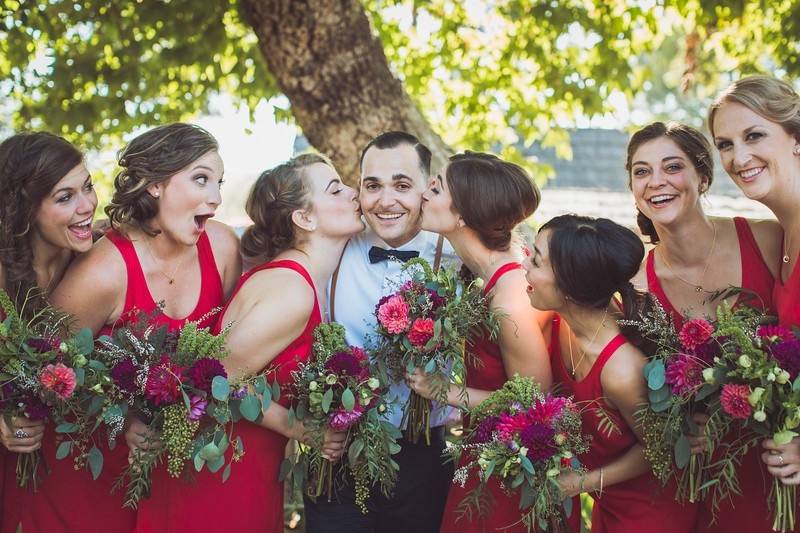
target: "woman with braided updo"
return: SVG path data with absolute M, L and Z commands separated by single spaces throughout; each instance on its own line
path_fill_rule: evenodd
M 43 132 L 17 134 L 0 143 L 0 285 L 9 295 L 24 317 L 30 317 L 43 307 L 51 290 L 60 280 L 68 265 L 76 255 L 89 250 L 92 244 L 92 222 L 97 204 L 97 197 L 81 152 L 63 138 Z M 17 416 L 9 424 L 0 417 L 0 532 L 16 532 L 19 519 L 19 502 L 24 490 L 16 487 L 15 468 L 17 454 L 33 452 L 41 447 L 44 434 L 44 422 Z M 55 457 L 52 453 L 48 462 L 55 462 Z
M 325 288 L 348 239 L 363 229 L 355 191 L 343 183 L 327 159 L 308 153 L 265 172 L 256 181 L 246 202 L 246 211 L 254 223 L 242 236 L 243 254 L 259 264 L 242 276 L 229 303 L 221 313 L 215 331 L 231 326 L 226 342 L 230 354 L 222 361 L 229 375 L 264 373 L 283 387 L 291 383 L 291 372 L 311 355 L 313 329 L 322 321 L 320 309 L 325 308 Z M 242 439 L 246 453 L 234 466 L 230 479 L 223 484 L 219 476 L 205 471 L 198 473 L 193 484 L 183 484 L 180 498 L 170 501 L 169 512 L 146 524 L 140 517 L 138 531 L 254 531 L 283 533 L 283 483 L 279 481 L 279 469 L 288 439 L 305 440 L 303 425 L 299 420 L 289 425 L 287 389 L 283 389 L 280 400 L 271 403 L 259 423 L 242 422 L 237 432 Z M 333 461 L 342 455 L 344 434 L 329 432 L 322 452 Z
M 177 331 L 186 321 L 198 321 L 201 327 L 213 324 L 212 312 L 223 304 L 240 274 L 238 240 L 231 228 L 210 219 L 220 204 L 223 167 L 216 140 L 204 129 L 188 124 L 176 123 L 154 128 L 136 137 L 121 151 L 113 198 L 106 210 L 113 227 L 91 250 L 72 264 L 52 298 L 53 302 L 76 317 L 77 327 L 90 327 L 95 334 L 106 334 L 137 319 L 139 312 L 152 315 L 151 322 Z M 151 498 L 141 501 L 138 513 L 122 508 L 124 491 L 110 492 L 115 480 L 127 464 L 127 455 L 157 439 L 145 434 L 146 425 L 133 418 L 125 435 L 127 447 L 120 441 L 113 450 L 104 450 L 105 463 L 100 477 L 93 481 L 87 470 L 75 472 L 65 460 L 52 465 L 54 471 L 23 511 L 23 530 L 55 532 L 83 530 L 128 533 L 136 526 L 136 517 L 148 516 L 179 496 L 170 491 L 165 465 L 156 468 L 152 474 Z

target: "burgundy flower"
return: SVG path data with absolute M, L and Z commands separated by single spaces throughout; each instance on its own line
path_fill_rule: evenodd
M 146 397 L 156 406 L 165 405 L 173 403 L 180 398 L 181 393 L 180 382 L 181 370 L 177 365 L 172 363 L 167 355 L 162 355 L 160 361 L 151 367 L 148 373 L 145 388 Z
M 496 425 L 499 419 L 497 416 L 488 416 L 483 419 L 473 432 L 471 436 L 471 442 L 477 444 L 490 442 Z
M 211 358 L 200 358 L 187 370 L 187 375 L 197 389 L 204 391 L 208 394 L 211 394 L 211 388 L 212 380 L 217 376 L 221 376 L 227 378 L 227 374 L 223 366 L 219 360 Z
M 669 384 L 673 393 L 679 395 L 683 394 L 699 387 L 703 384 L 704 380 L 702 374 L 705 365 L 702 364 L 700 359 L 695 356 L 687 354 L 680 354 L 669 361 L 666 370 L 666 383 Z
M 124 359 L 112 367 L 110 374 L 114 383 L 119 389 L 129 393 L 134 393 L 136 390 L 136 385 L 135 381 L 136 377 L 136 367 L 130 359 Z
M 528 448 L 527 457 L 534 462 L 545 460 L 553 456 L 557 450 L 553 439 L 555 432 L 553 428 L 547 425 L 538 423 L 533 423 L 522 430 L 520 434 L 520 438 L 522 445 Z
M 428 289 L 428 293 L 432 304 L 432 310 L 435 311 L 442 307 L 446 305 L 447 299 L 441 296 L 435 291 Z
M 725 339 L 721 337 L 716 339 L 711 339 L 706 342 L 695 347 L 694 352 L 695 356 L 706 366 L 710 366 L 716 356 L 717 357 L 721 354 L 720 343 Z
M 24 405 L 24 413 L 26 417 L 32 420 L 43 420 L 48 417 L 50 410 L 48 406 L 43 403 L 40 399 L 32 395 L 29 395 L 20 402 Z
M 789 328 L 781 325 L 767 325 L 761 326 L 757 329 L 757 336 L 770 342 L 776 342 L 789 340 L 793 338 L 794 336 Z
M 355 377 L 361 376 L 362 370 L 361 360 L 348 351 L 344 351 L 333 354 L 325 364 L 326 370 L 338 376 L 343 376 L 345 375 Z
M 772 355 L 776 360 L 781 368 L 785 370 L 789 373 L 791 379 L 794 380 L 800 373 L 800 339 L 792 338 L 792 339 L 777 343 L 770 347 L 770 351 Z
M 39 353 L 46 353 L 54 350 L 51 340 L 39 337 L 35 337 L 30 339 L 25 342 L 31 349 Z

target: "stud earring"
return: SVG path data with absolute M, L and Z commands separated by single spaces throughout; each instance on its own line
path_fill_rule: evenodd
M 800 155 L 800 145 L 796 145 L 793 149 L 793 154 L 796 155 Z

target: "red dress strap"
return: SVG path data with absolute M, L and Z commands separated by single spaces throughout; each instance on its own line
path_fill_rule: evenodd
M 736 303 L 747 303 L 762 308 L 768 312 L 772 310 L 772 290 L 775 280 L 764 259 L 747 219 L 740 217 L 733 217 L 738 239 L 742 266 L 742 275 L 741 286 L 755 294 L 741 294 Z
M 646 275 L 648 290 L 656 299 L 665 311 L 672 317 L 675 327 L 679 329 L 681 327 L 683 318 L 681 313 L 676 310 L 665 293 L 655 270 L 655 249 L 651 249 L 648 253 L 646 261 Z
M 486 284 L 483 290 L 483 293 L 486 294 L 492 289 L 500 277 L 506 273 L 510 271 L 515 270 L 521 268 L 521 264 L 518 262 L 509 262 L 499 267 L 492 275 L 489 280 Z

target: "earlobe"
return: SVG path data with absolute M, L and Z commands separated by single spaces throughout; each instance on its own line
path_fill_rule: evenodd
M 310 232 L 316 230 L 316 224 L 312 217 L 305 211 L 301 210 L 295 210 L 292 214 L 292 222 L 299 228 Z
M 157 199 L 160 197 L 162 188 L 160 183 L 155 183 L 147 187 L 147 191 L 153 198 Z
M 796 156 L 800 155 L 800 144 L 796 144 L 793 149 L 793 154 Z

